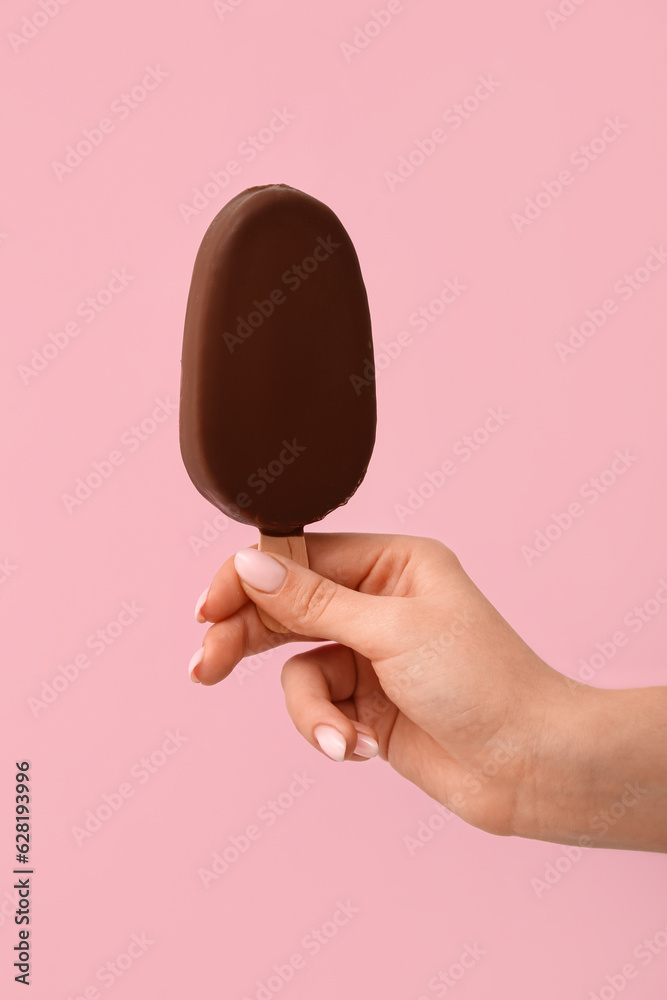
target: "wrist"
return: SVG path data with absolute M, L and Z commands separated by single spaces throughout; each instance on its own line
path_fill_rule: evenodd
M 611 690 L 593 688 L 557 674 L 548 692 L 548 700 L 538 709 L 533 743 L 513 821 L 515 835 L 580 846 L 667 851 L 667 688 Z

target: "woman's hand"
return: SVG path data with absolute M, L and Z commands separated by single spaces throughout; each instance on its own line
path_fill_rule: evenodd
M 284 642 L 334 640 L 288 659 L 281 674 L 288 712 L 304 739 L 336 760 L 364 760 L 378 754 L 402 775 L 465 820 L 491 833 L 521 835 L 562 842 L 667 849 L 667 834 L 646 834 L 651 843 L 634 844 L 643 809 L 629 810 L 630 824 L 619 818 L 610 838 L 591 834 L 598 805 L 619 799 L 631 774 L 623 761 L 622 737 L 617 750 L 619 772 L 606 774 L 600 730 L 609 712 L 625 713 L 607 697 L 635 692 L 606 692 L 578 683 L 552 669 L 528 647 L 467 576 L 453 552 L 436 540 L 408 536 L 306 533 L 310 569 L 285 558 L 246 548 L 225 562 L 197 606 L 199 620 L 212 622 L 203 646 L 191 662 L 191 677 L 207 686 L 224 679 L 241 659 Z M 256 604 L 293 631 L 285 634 L 271 632 L 259 619 Z M 666 811 L 665 784 L 654 790 Z M 667 811 L 660 815 L 667 832 Z

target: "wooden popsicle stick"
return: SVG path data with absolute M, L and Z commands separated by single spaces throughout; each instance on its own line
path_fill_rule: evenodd
M 309 566 L 305 537 L 303 533 L 291 536 L 275 536 L 265 535 L 260 530 L 258 549 L 271 555 L 282 555 L 293 560 L 306 568 Z M 286 633 L 291 631 L 273 618 L 269 614 L 258 607 L 257 611 L 261 620 L 270 630 L 280 633 Z

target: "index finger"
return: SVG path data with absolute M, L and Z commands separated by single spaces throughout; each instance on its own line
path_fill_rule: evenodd
M 402 553 L 407 558 L 415 540 L 412 536 L 399 536 L 387 534 L 305 532 L 306 544 L 310 568 L 316 572 L 350 589 L 380 594 L 389 584 L 392 576 L 391 569 L 398 562 L 402 562 Z M 250 601 L 239 581 L 231 555 L 222 565 L 213 579 L 201 611 L 208 622 L 219 622 L 233 614 Z

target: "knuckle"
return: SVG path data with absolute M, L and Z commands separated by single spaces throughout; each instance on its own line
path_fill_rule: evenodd
M 440 540 L 429 536 L 407 536 L 398 536 L 414 551 L 424 555 L 435 554 L 443 556 L 446 555 L 456 560 L 454 552 Z
M 337 588 L 333 581 L 322 577 L 304 587 L 298 596 L 297 605 L 303 609 L 304 619 L 309 628 L 318 624 L 326 613 L 335 597 Z
M 431 554 L 437 555 L 443 562 L 453 568 L 460 564 L 459 560 L 454 551 L 441 541 L 436 539 L 426 538 L 423 540 Z

